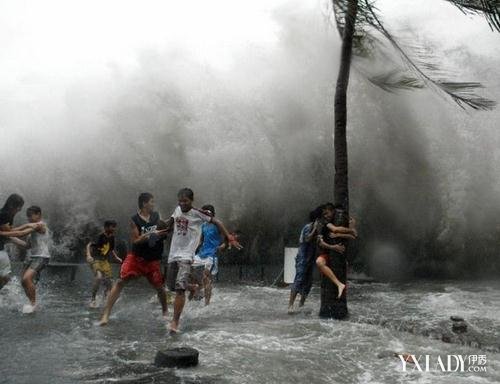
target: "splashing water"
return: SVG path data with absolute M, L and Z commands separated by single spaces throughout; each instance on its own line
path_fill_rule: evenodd
M 96 326 L 100 311 L 87 308 L 90 291 L 89 276 L 82 276 L 73 284 L 47 280 L 40 288 L 44 303 L 42 310 L 32 315 L 22 315 L 19 310 L 25 300 L 16 280 L 5 291 L 0 293 L 0 321 L 2 325 L 2 347 L 0 355 L 3 377 L 13 384 L 30 383 L 35 377 L 37 383 L 148 383 L 166 381 L 176 383 L 267 383 L 271 382 L 352 383 L 404 383 L 410 381 L 422 383 L 466 383 L 471 382 L 494 383 L 499 381 L 500 355 L 500 299 L 498 282 L 484 283 L 456 283 L 350 284 L 350 318 L 346 321 L 327 321 L 318 319 L 319 294 L 316 286 L 302 312 L 292 316 L 286 314 L 286 308 L 289 291 L 259 286 L 221 285 L 216 287 L 213 303 L 206 308 L 201 302 L 189 302 L 185 308 L 179 336 L 169 336 L 158 304 L 151 301 L 152 291 L 145 282 L 134 282 L 126 287 L 106 328 Z M 487 373 L 402 372 L 401 362 L 393 356 L 394 351 L 422 355 L 445 356 L 450 354 L 487 355 Z M 177 346 L 189 346 L 200 350 L 200 366 L 185 370 L 155 368 L 152 364 L 157 350 Z M 484 345 L 477 347 L 460 344 L 443 343 L 439 338 L 443 322 L 449 321 L 450 314 L 464 317 L 475 330 L 484 336 Z

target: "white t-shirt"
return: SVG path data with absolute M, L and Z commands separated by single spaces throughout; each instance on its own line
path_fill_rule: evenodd
M 181 261 L 192 261 L 197 248 L 198 248 L 201 236 L 201 227 L 204 222 L 210 222 L 212 217 L 193 207 L 189 212 L 182 212 L 180 207 L 178 206 L 173 213 L 172 217 L 174 220 L 174 229 L 171 244 L 168 262 Z
M 27 253 L 27 257 L 42 257 L 49 258 L 50 256 L 49 250 L 49 246 L 51 239 L 49 231 L 47 227 L 45 233 L 40 233 L 36 231 L 32 232 L 28 240 L 30 247 Z

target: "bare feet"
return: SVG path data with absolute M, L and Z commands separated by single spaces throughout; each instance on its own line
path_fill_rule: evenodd
M 92 300 L 89 304 L 89 307 L 92 308 L 97 308 L 98 306 L 96 300 Z
M 168 328 L 170 333 L 173 334 L 177 334 L 179 332 L 178 327 L 178 323 L 176 321 L 172 320 Z
M 108 316 L 103 315 L 99 323 L 97 324 L 100 326 L 106 326 L 108 324 L 109 320 Z
M 338 288 L 338 294 L 337 298 L 339 298 L 340 299 L 342 295 L 345 288 L 345 284 L 341 283 L 339 283 Z
M 22 313 L 26 314 L 30 314 L 36 311 L 37 310 L 37 306 L 32 304 L 26 304 L 23 306 Z

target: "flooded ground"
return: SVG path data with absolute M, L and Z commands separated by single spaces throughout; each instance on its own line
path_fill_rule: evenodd
M 316 286 L 302 313 L 290 316 L 286 313 L 289 290 L 249 285 L 219 285 L 216 289 L 213 304 L 206 308 L 200 301 L 187 304 L 180 334 L 170 338 L 151 289 L 142 282 L 130 284 L 116 305 L 109 326 L 102 328 L 96 325 L 100 310 L 88 308 L 89 279 L 81 277 L 72 284 L 61 278 L 44 275 L 40 284 L 41 310 L 31 316 L 20 312 L 25 301 L 19 281 L 11 282 L 0 294 L 0 383 L 65 383 L 288 383 L 292 382 L 321 383 L 496 383 L 500 382 L 500 284 L 496 282 L 461 282 L 389 284 L 375 283 L 349 285 L 349 308 L 351 315 L 347 321 L 326 321 L 318 318 L 319 291 Z M 449 355 L 486 356 L 485 372 L 443 372 L 432 367 L 430 372 L 403 371 L 401 362 L 391 352 L 405 352 L 417 355 L 430 355 L 432 359 Z M 200 350 L 200 365 L 190 369 L 160 369 L 152 365 L 157 350 L 175 346 L 189 346 Z M 479 344 L 466 345 L 441 342 L 440 335 L 449 322 L 449 315 L 463 316 L 481 339 Z

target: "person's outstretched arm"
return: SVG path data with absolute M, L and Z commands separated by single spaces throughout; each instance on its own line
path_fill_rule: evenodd
M 28 242 L 22 240 L 16 237 L 10 237 L 9 240 L 14 244 L 22 248 L 27 249 L 29 248 L 29 246 Z
M 124 261 L 119 257 L 114 249 L 112 251 L 112 254 L 115 259 L 116 260 L 121 263 Z
M 227 247 L 226 241 L 225 240 L 221 240 L 221 242 L 219 246 L 217 248 L 217 252 L 223 252 Z
M 172 217 L 170 217 L 168 221 L 164 222 L 166 221 L 161 220 L 162 224 L 164 224 L 164 229 L 158 230 L 157 229 L 156 234 L 162 238 L 166 237 L 168 233 L 172 232 L 174 228 L 174 218 Z
M 331 232 L 335 234 L 347 234 L 351 235 L 355 237 L 357 236 L 357 234 L 356 230 L 351 228 L 339 226 L 336 226 L 331 223 L 329 223 L 328 222 L 327 227 L 330 231 Z
M 134 222 L 130 222 L 130 231 L 131 229 L 130 236 L 130 240 L 131 244 L 135 244 L 134 245 L 142 243 L 148 240 L 150 235 L 150 233 L 140 234 L 139 230 L 135 224 Z
M 41 222 L 37 224 L 40 224 L 39 228 L 37 230 L 39 233 L 44 234 L 47 232 L 47 228 L 45 224 L 46 223 Z
M 330 237 L 333 238 L 342 238 L 347 239 L 354 240 L 357 238 L 351 234 L 343 233 L 338 233 L 330 232 Z
M 237 249 L 239 250 L 243 248 L 241 245 L 234 236 L 229 233 L 221 221 L 217 219 L 212 217 L 211 222 L 217 226 L 219 230 L 227 241 L 230 247 L 233 246 Z
M 26 223 L 14 228 L 11 228 L 12 231 L 21 231 L 25 230 L 29 228 L 33 228 L 35 226 L 39 224 L 37 223 Z
M 36 226 L 31 226 L 25 229 L 21 230 L 13 230 L 9 228 L 9 229 L 4 228 L 0 228 L 0 236 L 9 237 L 22 237 L 27 235 L 33 232 L 38 226 L 34 225 Z

